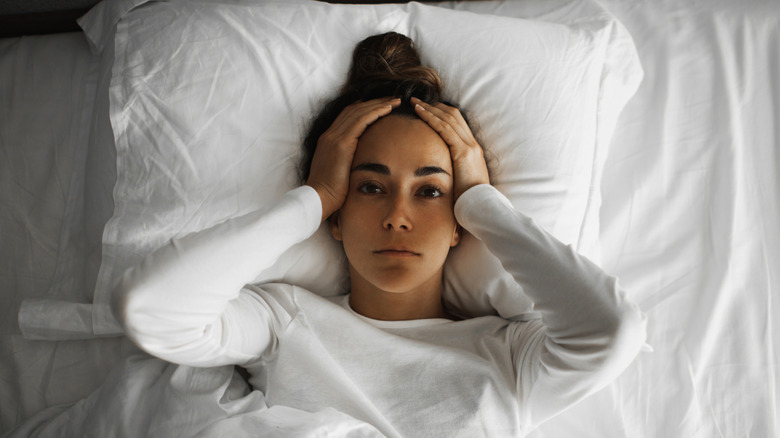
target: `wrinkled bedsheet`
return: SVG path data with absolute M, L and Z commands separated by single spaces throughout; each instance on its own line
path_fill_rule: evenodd
M 101 227 L 87 228 L 88 219 L 101 216 L 85 199 L 85 179 L 88 156 L 87 149 L 95 90 L 97 61 L 91 56 L 85 38 L 79 33 L 7 39 L 0 39 L 0 408 L 0 432 L 8 431 L 11 427 L 46 407 L 75 401 L 86 396 L 99 385 L 113 364 L 135 349 L 121 338 L 66 342 L 36 342 L 23 339 L 17 324 L 17 313 L 23 299 L 56 297 L 77 303 L 90 301 L 98 265 L 89 262 L 100 259 Z
M 620 119 L 604 173 L 601 214 L 603 267 L 618 276 L 648 316 L 648 341 L 655 352 L 645 353 L 611 386 L 553 419 L 530 436 L 537 437 L 778 437 L 778 338 L 775 334 L 780 282 L 780 147 L 775 127 L 780 124 L 780 7 L 775 1 L 609 1 L 604 2 L 633 35 L 645 72 L 645 80 Z M 248 393 L 231 367 L 200 370 L 170 365 L 143 355 L 121 338 L 60 342 L 27 341 L 19 335 L 15 314 L 23 298 L 54 298 L 88 302 L 96 268 L 89 264 L 94 231 L 83 224 L 92 211 L 82 195 L 88 156 L 84 140 L 94 61 L 80 35 L 75 34 L 0 41 L 0 246 L 0 431 L 5 432 L 31 418 L 20 432 L 64 430 L 106 436 L 107 429 L 163 434 L 186 427 L 205 436 L 275 425 L 267 434 L 283 429 L 285 419 L 300 418 L 291 436 L 317 433 L 344 436 L 349 431 L 370 436 L 370 429 L 346 417 L 333 424 L 334 412 L 302 413 L 266 408 L 259 393 Z M 110 425 L 108 412 L 123 412 Z
M 55 406 L 40 412 L 12 433 L 11 437 L 91 436 L 100 437 L 218 437 L 222 436 L 241 437 L 245 436 L 280 437 L 379 437 L 384 436 L 372 426 L 330 408 L 315 412 L 306 412 L 283 406 L 267 407 L 262 392 L 250 390 L 234 367 L 197 368 L 173 364 L 145 355 L 131 355 L 111 371 L 99 389 L 71 406 Z
M 621 405 L 615 408 L 616 426 L 601 436 L 653 437 L 768 437 L 780 435 L 777 392 L 780 368 L 777 318 L 780 314 L 780 145 L 777 129 L 780 124 L 780 3 L 768 1 L 728 2 L 628 2 L 608 1 L 608 5 L 634 36 L 645 71 L 644 83 L 623 113 L 611 147 L 602 186 L 601 237 L 605 255 L 603 267 L 617 274 L 649 317 L 648 341 L 656 351 L 641 358 L 620 380 Z

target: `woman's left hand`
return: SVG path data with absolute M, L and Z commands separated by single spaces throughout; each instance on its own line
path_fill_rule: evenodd
M 412 97 L 411 102 L 415 107 L 416 114 L 440 135 L 449 148 L 453 164 L 454 192 L 455 201 L 468 189 L 479 184 L 489 184 L 489 175 L 482 148 L 477 141 L 458 109 L 441 103 L 431 105 Z

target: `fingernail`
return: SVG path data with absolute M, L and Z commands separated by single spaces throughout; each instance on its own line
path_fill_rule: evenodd
M 425 111 L 425 110 L 421 105 L 417 104 L 415 105 L 415 109 L 419 109 Z

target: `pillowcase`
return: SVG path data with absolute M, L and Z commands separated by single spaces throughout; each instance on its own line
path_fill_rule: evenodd
M 170 239 L 252 211 L 299 185 L 296 179 L 301 140 L 311 118 L 345 81 L 354 44 L 370 35 L 390 31 L 406 34 L 415 41 L 424 63 L 436 69 L 443 79 L 446 98 L 459 103 L 479 125 L 478 136 L 496 161 L 495 184 L 518 208 L 560 239 L 598 262 L 598 186 L 611 132 L 620 111 L 642 78 L 629 36 L 605 13 L 563 19 L 564 24 L 482 15 L 417 4 L 395 5 L 334 5 L 316 2 L 170 2 L 153 2 L 128 11 L 117 24 L 110 94 L 111 122 L 115 138 L 117 179 L 114 189 L 115 211 L 104 230 L 102 260 L 93 304 L 93 331 L 100 336 L 122 332 L 109 309 L 111 291 L 124 271 Z M 466 235 L 445 263 L 445 299 L 454 312 L 467 316 L 496 313 L 508 318 L 529 318 L 532 304 L 494 256 L 476 239 Z M 260 274 L 256 282 L 280 281 L 295 284 L 326 296 L 345 293 L 348 285 L 343 251 L 323 225 L 314 236 L 287 251 L 274 266 Z M 616 63 L 616 55 L 629 57 Z

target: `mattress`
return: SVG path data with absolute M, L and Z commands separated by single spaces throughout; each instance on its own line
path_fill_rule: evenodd
M 771 0 L 736 4 L 714 1 L 686 2 L 602 1 L 633 37 L 645 77 L 619 118 L 602 174 L 600 219 L 601 266 L 617 276 L 648 317 L 648 343 L 654 351 L 642 353 L 614 384 L 566 411 L 531 434 L 536 437 L 724 437 L 777 435 L 778 343 L 773 322 L 780 310 L 776 297 L 780 289 L 780 142 L 775 129 L 780 123 L 780 8 Z M 112 176 L 113 169 L 94 166 L 107 151 L 90 149 L 90 135 L 94 136 L 100 66 L 82 34 L 76 33 L 0 40 L 0 227 L 0 313 L 0 432 L 7 432 L 44 409 L 63 410 L 95 391 L 116 364 L 138 350 L 122 336 L 51 342 L 23 338 L 16 319 L 23 299 L 62 300 L 73 303 L 73 312 L 87 312 L 100 265 L 102 231 L 113 210 L 110 187 L 96 183 Z M 501 15 L 505 6 L 489 2 L 447 6 Z M 76 323 L 62 320 L 62 328 Z

